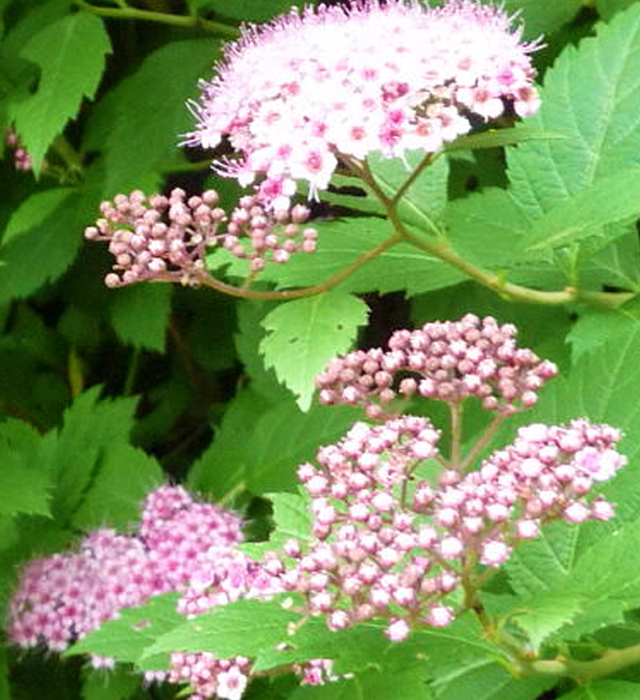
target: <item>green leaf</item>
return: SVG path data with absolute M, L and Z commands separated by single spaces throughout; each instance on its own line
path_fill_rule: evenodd
M 318 250 L 311 255 L 296 255 L 285 265 L 269 265 L 260 275 L 261 280 L 274 282 L 278 288 L 301 287 L 321 283 L 331 276 L 339 273 L 352 264 L 359 256 L 368 255 L 378 246 L 382 246 L 391 235 L 389 222 L 376 216 L 324 222 L 313 222 L 319 233 Z M 449 286 L 466 279 L 465 275 L 443 262 L 407 244 L 398 244 L 382 251 L 348 276 L 339 286 L 340 290 L 358 293 L 377 292 L 383 294 L 400 290 L 409 296 Z M 207 260 L 213 268 L 226 266 L 228 275 L 246 277 L 246 262 L 238 260 L 225 251 L 218 250 Z
M 125 526 L 138 518 L 140 511 L 140 502 L 149 491 L 163 482 L 163 473 L 156 460 L 139 449 L 118 441 L 104 446 L 98 469 L 93 476 L 89 489 L 83 495 L 83 499 L 73 514 L 73 526 L 86 532 L 107 522 L 112 526 Z
M 567 337 L 567 342 L 571 344 L 572 358 L 574 365 L 588 353 L 597 349 L 607 342 L 622 337 L 627 337 L 629 333 L 633 333 L 640 321 L 640 302 L 634 300 L 621 308 L 614 310 L 592 309 L 585 309 L 572 327 Z
M 163 352 L 165 348 L 167 327 L 171 310 L 172 286 L 164 284 L 147 284 L 133 286 L 115 290 L 113 304 L 110 310 L 111 319 L 115 331 L 122 342 L 129 343 L 135 347 Z
M 185 163 L 178 146 L 182 135 L 195 127 L 186 105 L 187 100 L 198 96 L 198 78 L 210 78 L 212 64 L 219 56 L 220 41 L 208 38 L 169 42 L 146 57 L 135 73 L 123 81 L 103 99 L 94 112 L 89 125 L 86 147 L 98 150 L 104 149 L 107 172 L 103 193 L 111 197 L 118 192 L 141 187 L 141 180 L 153 172 L 170 172 L 173 166 Z
M 560 521 L 544 529 L 544 536 L 534 541 L 523 543 L 519 546 L 505 566 L 510 582 L 517 593 L 530 595 L 554 589 L 565 580 L 574 565 L 578 555 L 579 528 Z
M 636 700 L 640 695 L 640 685 L 623 680 L 599 680 L 586 683 L 565 694 L 558 696 L 558 700 Z
M 627 11 L 619 14 L 609 25 L 599 24 L 595 38 L 585 38 L 577 48 L 567 47 L 546 74 L 541 96 L 540 112 L 527 120 L 527 128 L 555 131 L 565 134 L 566 139 L 543 142 L 529 142 L 507 152 L 508 170 L 514 198 L 535 216 L 548 211 L 561 201 L 588 188 L 601 178 L 638 164 L 640 148 L 640 112 L 634 107 L 640 100 L 640 84 L 637 80 L 637 59 L 640 48 L 640 6 L 636 3 Z M 540 3 L 540 10 L 548 11 L 550 3 Z
M 49 502 L 51 479 L 46 457 L 46 447 L 41 435 L 27 424 L 16 420 L 8 420 L 0 425 L 0 491 L 0 516 L 13 515 L 18 513 L 50 515 Z
M 605 539 L 601 539 L 582 555 L 560 583 L 553 589 L 524 601 L 521 606 L 526 610 L 514 617 L 517 624 L 530 634 L 532 643 L 537 646 L 550 634 L 557 633 L 564 639 L 577 639 L 584 634 L 623 620 L 623 612 L 640 606 L 640 521 L 635 521 L 620 528 Z
M 365 302 L 351 295 L 337 291 L 330 292 L 281 304 L 267 315 L 262 324 L 269 334 L 259 345 L 267 367 L 273 367 L 280 381 L 296 395 L 301 410 L 308 411 L 315 390 L 314 377 L 323 370 L 330 359 L 349 350 L 356 336 L 357 328 L 367 322 L 368 308 Z
M 2 236 L 2 246 L 7 245 L 10 241 L 36 227 L 40 226 L 60 208 L 74 191 L 69 188 L 59 187 L 36 192 L 23 201 L 11 216 Z
M 598 235 L 604 225 L 628 221 L 640 213 L 640 167 L 633 167 L 599 179 L 591 186 L 563 200 L 537 220 L 524 239 L 524 245 L 530 249 L 549 249 L 572 244 L 580 241 L 587 237 Z M 609 227 L 604 235 L 605 242 L 623 234 L 627 231 L 620 227 Z
M 84 97 L 93 98 L 105 67 L 105 57 L 111 50 L 109 39 L 101 20 L 95 15 L 79 12 L 45 26 L 32 36 L 21 51 L 21 56 L 36 63 L 42 70 L 37 92 L 17 106 L 15 116 L 17 129 L 34 162 L 34 169 L 39 172 L 46 152 L 56 135 L 61 132 L 69 120 L 75 118 Z
M 357 675 L 353 678 L 339 680 L 323 686 L 301 686 L 290 695 L 291 700 L 349 700 L 367 698 L 367 700 L 396 700 L 400 689 L 404 700 L 430 700 L 432 696 L 427 683 L 427 675 L 422 664 L 415 663 L 412 667 L 391 673 L 384 671 L 371 670 Z
M 435 698 L 443 700 L 468 700 L 471 696 L 475 700 L 535 700 L 541 692 L 555 684 L 555 679 L 516 679 L 499 663 L 501 651 L 487 642 L 479 623 L 468 615 L 463 615 L 447 628 L 416 634 L 409 638 L 409 644 L 414 639 L 421 653 L 425 655 L 432 680 L 431 685 Z
M 300 614 L 284 609 L 278 602 L 264 602 L 253 600 L 240 600 L 227 605 L 216 607 L 192 620 L 187 621 L 157 638 L 155 642 L 144 651 L 143 659 L 165 652 L 178 651 L 192 652 L 209 651 L 219 658 L 227 658 L 239 655 L 251 657 L 259 655 L 262 651 L 286 641 L 288 637 L 288 626 L 300 619 Z
M 162 474 L 157 462 L 129 445 L 129 434 L 132 427 L 136 398 L 98 401 L 99 387 L 95 387 L 79 396 L 65 413 L 63 426 L 59 433 L 51 432 L 46 437 L 53 446 L 51 452 L 52 467 L 56 485 L 52 506 L 54 516 L 79 528 L 99 527 L 108 516 L 112 525 L 125 525 L 139 513 L 139 500 L 154 486 L 161 481 Z
M 152 597 L 145 605 L 121 610 L 118 618 L 103 623 L 100 627 L 81 639 L 63 654 L 67 656 L 89 653 L 104 656 L 114 657 L 118 661 L 136 664 L 142 670 L 161 670 L 162 662 L 166 655 L 146 653 L 156 640 L 167 632 L 184 624 L 184 616 L 175 611 L 179 595 L 174 592 Z M 149 659 L 145 664 L 143 657 Z
M 430 233 L 434 232 L 435 222 L 441 217 L 447 202 L 447 193 L 449 166 L 447 157 L 439 157 L 424 169 L 405 191 L 399 203 L 399 214 L 404 221 Z M 423 151 L 410 151 L 405 153 L 404 158 L 387 158 L 375 153 L 369 156 L 368 161 L 371 170 L 379 186 L 388 197 L 394 197 L 419 165 L 427 157 Z
M 48 191 L 31 195 L 15 212 L 8 224 L 9 240 L 0 250 L 3 265 L 0 277 L 0 298 L 24 297 L 30 294 L 46 282 L 60 276 L 71 263 L 82 242 L 82 224 L 86 209 L 86 200 L 69 188 L 57 188 Z

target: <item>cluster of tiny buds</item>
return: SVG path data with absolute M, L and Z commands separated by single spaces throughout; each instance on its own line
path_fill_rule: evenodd
M 186 285 L 199 285 L 209 277 L 205 262 L 207 249 L 220 244 L 237 257 L 250 260 L 251 273 L 259 272 L 267 261 L 284 263 L 296 252 L 315 252 L 317 232 L 312 228 L 300 228 L 310 213 L 306 207 L 297 204 L 289 211 L 269 211 L 262 206 L 257 195 L 243 197 L 228 219 L 224 210 L 218 206 L 219 196 L 214 190 L 207 190 L 200 196 L 187 197 L 182 189 L 175 187 L 168 196 L 158 195 L 147 197 L 139 190 L 128 195 L 117 195 L 113 201 L 104 201 L 101 205 L 102 218 L 85 230 L 85 237 L 90 240 L 107 241 L 115 262 L 113 269 L 104 279 L 108 287 L 117 287 L 145 280 L 161 280 L 177 282 Z
M 330 629 L 338 630 L 372 618 L 388 619 L 386 634 L 391 641 L 403 641 L 415 626 L 443 627 L 453 622 L 455 611 L 449 599 L 477 564 L 494 568 L 506 562 L 516 541 L 538 538 L 541 525 L 560 518 L 572 523 L 613 518 L 613 506 L 602 497 L 586 500 L 595 483 L 611 479 L 627 460 L 614 449 L 621 433 L 607 425 L 594 425 L 581 418 L 564 427 L 535 424 L 520 429 L 513 444 L 491 455 L 478 469 L 466 475 L 452 469 L 443 470 L 436 485 L 423 478 L 424 462 L 437 456 L 438 433 L 424 417 L 403 416 L 373 427 L 358 422 L 339 443 L 321 449 L 317 457 L 318 467 L 303 463 L 297 474 L 310 497 L 313 516 L 312 538 L 304 544 L 292 538 L 284 546 L 286 572 L 280 577 L 286 590 L 304 592 L 308 614 L 325 616 Z
M 390 337 L 388 351 L 376 348 L 365 351 L 356 351 L 331 361 L 326 370 L 317 376 L 316 384 L 320 391 L 320 401 L 325 404 L 363 405 L 371 419 L 385 418 L 392 414 L 390 403 L 399 395 L 408 398 L 416 395 L 457 404 L 471 395 L 479 398 L 484 409 L 506 415 L 531 407 L 537 402 L 538 392 L 546 380 L 556 375 L 558 369 L 552 362 L 540 360 L 532 350 L 516 347 L 516 328 L 510 324 L 499 325 L 492 316 L 481 319 L 471 313 L 454 322 L 432 322 L 415 331 L 399 330 Z
M 12 129 L 8 127 L 5 131 L 5 143 L 13 152 L 14 165 L 17 170 L 30 171 L 33 166 L 31 156 L 21 145 L 19 135 Z

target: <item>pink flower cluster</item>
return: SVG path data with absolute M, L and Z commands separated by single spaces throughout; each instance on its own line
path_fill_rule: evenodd
M 286 207 L 299 179 L 308 182 L 312 194 L 327 187 L 341 157 L 363 160 L 372 152 L 399 158 L 408 150 L 439 151 L 445 143 L 471 130 L 473 117 L 485 120 L 499 117 L 511 108 L 522 117 L 536 112 L 540 100 L 532 84 L 534 73 L 529 55 L 538 45 L 522 43 L 520 30 L 511 28 L 511 19 L 500 9 L 467 0 L 451 0 L 441 8 L 429 8 L 416 0 L 372 0 L 347 6 L 307 8 L 300 16 L 297 10 L 261 28 L 245 27 L 243 39 L 227 47 L 225 59 L 210 82 L 202 82 L 202 100 L 192 106 L 198 120 L 196 131 L 188 135 L 186 143 L 213 149 L 227 136 L 241 159 L 216 163 L 219 172 L 236 177 L 245 186 L 264 176 L 258 193 L 277 210 Z
M 5 144 L 13 151 L 14 165 L 17 170 L 29 171 L 33 167 L 31 156 L 21 144 L 20 139 L 16 132 L 10 128 L 5 129 Z
M 119 535 L 112 530 L 102 529 L 89 534 L 80 544 L 79 551 L 35 560 L 25 566 L 9 606 L 8 635 L 13 644 L 26 648 L 41 646 L 58 653 L 108 620 L 118 616 L 122 609 L 143 604 L 153 595 L 174 591 L 181 592 L 177 610 L 191 619 L 215 606 L 224 605 L 242 598 L 269 598 L 283 590 L 280 582 L 281 564 L 273 555 L 260 564 L 245 555 L 236 547 L 242 540 L 241 521 L 235 513 L 197 500 L 182 487 L 161 486 L 150 493 L 145 500 L 138 529 L 127 535 Z M 190 653 L 175 652 L 170 656 L 170 670 L 145 673 L 146 682 L 163 681 L 189 685 L 191 700 L 203 700 L 215 696 L 229 700 L 240 700 L 249 678 L 252 663 L 247 658 L 218 659 L 208 652 Z M 321 682 L 324 676 L 318 676 L 319 660 L 307 669 L 306 664 L 298 668 L 306 682 Z M 96 668 L 112 668 L 114 659 L 92 656 L 91 663 Z
M 252 273 L 261 270 L 267 261 L 284 263 L 296 252 L 314 252 L 317 233 L 312 227 L 301 228 L 309 213 L 306 207 L 297 204 L 289 211 L 267 212 L 254 196 L 243 197 L 232 213 L 229 222 L 223 209 L 217 206 L 218 196 L 214 190 L 205 191 L 201 196 L 186 197 L 184 190 L 176 188 L 168 196 L 154 195 L 148 198 L 139 190 L 128 195 L 117 195 L 113 202 L 106 201 L 101 204 L 102 218 L 85 230 L 85 237 L 90 240 L 107 241 L 115 260 L 114 271 L 108 274 L 104 282 L 111 288 L 146 280 L 164 280 L 197 286 L 209 277 L 205 262 L 206 249 L 221 244 L 237 257 L 249 260 Z
M 310 615 L 325 615 L 330 629 L 339 630 L 368 619 L 387 618 L 387 636 L 393 641 L 403 641 L 414 626 L 444 627 L 453 621 L 455 612 L 447 598 L 478 563 L 493 568 L 506 562 L 516 541 L 539 537 L 541 525 L 558 518 L 572 523 L 613 518 L 613 506 L 599 495 L 590 502 L 586 499 L 595 482 L 608 481 L 627 460 L 615 450 L 620 431 L 580 419 L 564 427 L 535 424 L 520 429 L 513 444 L 491 455 L 478 469 L 466 475 L 452 469 L 443 471 L 436 485 L 424 477 L 425 461 L 437 457 L 438 433 L 424 417 L 403 416 L 373 427 L 358 422 L 339 443 L 321 449 L 317 456 L 318 467 L 304 463 L 297 473 L 310 497 L 313 516 L 312 538 L 307 543 L 289 540 L 283 548 L 290 561 L 281 583 L 290 591 L 304 591 Z
M 552 362 L 540 360 L 531 350 L 518 348 L 516 344 L 517 329 L 511 324 L 500 325 L 491 317 L 480 319 L 471 313 L 458 321 L 428 323 L 416 331 L 400 330 L 391 335 L 388 352 L 377 348 L 366 351 L 357 351 L 331 361 L 325 372 L 317 375 L 316 384 L 320 391 L 320 402 L 327 404 L 365 405 L 368 417 L 382 418 L 391 410 L 389 405 L 398 395 L 409 397 L 417 394 L 423 397 L 458 403 L 471 396 L 479 398 L 484 409 L 507 415 L 534 405 L 537 400 L 537 393 L 547 379 L 554 377 L 558 370 Z
M 23 570 L 9 608 L 8 634 L 14 644 L 24 647 L 45 646 L 58 652 L 118 614 L 120 609 L 142 604 L 152 595 L 186 588 L 195 572 L 207 561 L 206 554 L 213 547 L 231 547 L 242 541 L 241 522 L 237 515 L 211 504 L 198 502 L 181 487 L 163 486 L 152 492 L 145 501 L 140 530 L 130 535 L 119 535 L 112 530 L 102 529 L 89 534 L 81 543 L 78 553 L 60 554 L 30 562 Z

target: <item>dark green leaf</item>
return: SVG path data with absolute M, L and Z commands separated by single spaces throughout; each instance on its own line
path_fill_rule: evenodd
M 0 515 L 11 515 L 19 513 L 50 515 L 49 500 L 51 485 L 51 475 L 48 468 L 47 451 L 48 446 L 38 432 L 25 423 L 15 420 L 10 420 L 0 425 L 0 489 Z
M 115 330 L 121 340 L 125 343 L 129 343 L 135 347 L 163 352 L 165 347 L 167 328 L 171 308 L 172 286 L 165 284 L 147 284 L 133 286 L 115 290 L 113 304 L 111 308 L 111 319 Z

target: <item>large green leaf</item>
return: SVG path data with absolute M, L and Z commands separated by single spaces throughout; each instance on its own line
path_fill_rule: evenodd
M 637 155 L 640 149 L 640 113 L 635 106 L 640 100 L 640 84 L 637 80 L 637 62 L 640 49 L 640 5 L 636 4 L 618 16 L 608 25 L 599 25 L 597 35 L 583 40 L 577 49 L 568 46 L 545 76 L 540 112 L 527 120 L 527 127 L 563 133 L 567 138 L 542 142 L 528 142 L 508 151 L 508 168 L 514 197 L 525 208 L 538 215 L 550 209 L 569 196 L 585 190 L 601 178 L 637 164 Z M 550 4 L 541 2 L 546 11 Z
M 355 339 L 358 328 L 367 322 L 368 308 L 365 302 L 352 295 L 337 290 L 281 304 L 266 316 L 262 324 L 268 333 L 259 346 L 264 355 L 266 368 L 273 367 L 280 381 L 296 395 L 301 410 L 305 411 L 309 409 L 315 389 L 313 378 L 325 368 L 329 360 L 349 350 Z
M 208 651 L 220 658 L 227 658 L 239 655 L 251 657 L 259 655 L 262 651 L 287 641 L 289 624 L 300 621 L 301 614 L 283 608 L 278 602 L 267 602 L 252 600 L 240 600 L 227 605 L 216 607 L 192 620 L 186 621 L 157 638 L 153 644 L 144 650 L 143 657 L 152 657 L 164 652 L 179 651 L 191 652 Z
M 559 635 L 561 639 L 577 639 L 582 635 L 613 623 L 622 622 L 624 612 L 640 605 L 640 521 L 635 521 L 624 526 L 594 544 L 567 573 L 564 579 L 550 590 L 520 602 L 517 606 L 519 610 L 514 617 L 516 623 L 527 632 L 533 645 L 537 647 L 551 634 Z
M 640 167 L 633 167 L 598 179 L 594 184 L 562 201 L 537 220 L 525 237 L 524 246 L 533 249 L 551 249 L 576 243 L 590 236 L 598 235 L 604 225 L 629 221 L 640 213 Z M 601 236 L 601 244 L 626 233 L 626 229 L 619 227 L 608 227 L 605 236 Z
M 35 171 L 39 170 L 46 152 L 56 135 L 60 133 L 68 121 L 76 116 L 84 97 L 93 98 L 105 67 L 105 55 L 111 51 L 109 39 L 101 20 L 94 15 L 86 13 L 75 13 L 43 27 L 27 41 L 21 51 L 21 56 L 35 63 L 43 70 L 36 94 L 18 105 L 15 112 L 16 128 L 33 160 Z
M 440 157 L 423 170 L 405 191 L 399 203 L 398 211 L 403 220 L 429 233 L 433 233 L 434 222 L 441 217 L 447 202 L 447 192 L 449 165 L 447 157 Z M 379 186 L 388 197 L 393 198 L 426 156 L 423 151 L 411 151 L 404 154 L 404 159 L 394 158 L 386 158 L 374 153 L 368 159 L 369 166 Z

